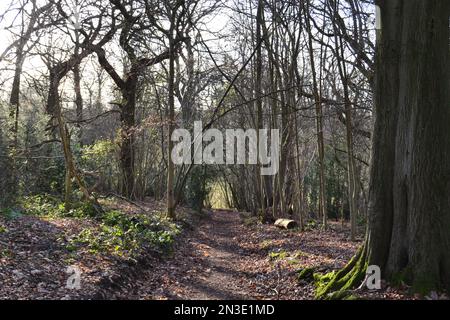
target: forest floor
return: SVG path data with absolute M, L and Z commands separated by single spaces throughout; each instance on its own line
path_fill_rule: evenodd
M 323 231 L 313 225 L 305 232 L 294 230 L 282 230 L 270 225 L 261 224 L 250 221 L 240 213 L 226 210 L 213 210 L 191 224 L 186 225 L 185 230 L 177 239 L 170 255 L 146 249 L 139 257 L 129 260 L 109 254 L 87 250 L 72 251 L 67 249 L 66 238 L 95 222 L 70 218 L 52 219 L 24 215 L 11 220 L 0 217 L 0 224 L 4 230 L 0 232 L 0 299 L 312 299 L 314 295 L 314 284 L 296 279 L 299 270 L 312 267 L 318 272 L 326 272 L 342 268 L 362 243 L 349 241 L 348 227 L 332 221 L 329 230 Z M 356 295 L 363 298 L 388 299 L 404 299 L 408 297 L 397 290 L 384 286 L 382 290 L 374 292 L 362 291 Z M 66 287 L 67 278 L 71 275 L 67 271 L 67 266 L 75 266 L 81 270 L 81 289 L 75 290 Z
M 183 240 L 179 242 L 174 255 L 144 272 L 134 287 L 133 295 L 126 291 L 120 293 L 114 298 L 159 299 L 198 299 L 202 300 L 217 299 L 278 299 L 289 300 L 314 299 L 314 283 L 297 280 L 297 273 L 305 268 L 313 268 L 319 272 L 329 272 L 343 267 L 361 244 L 361 239 L 356 242 L 349 241 L 348 226 L 342 226 L 340 222 L 332 222 L 329 230 L 325 231 L 315 228 L 305 232 L 294 230 L 282 230 L 272 225 L 256 224 L 245 224 L 242 214 L 226 210 L 215 210 L 204 218 L 200 226 L 184 236 Z M 356 297 L 367 299 L 410 299 L 402 291 L 385 286 L 378 292 L 361 291 L 354 293 Z

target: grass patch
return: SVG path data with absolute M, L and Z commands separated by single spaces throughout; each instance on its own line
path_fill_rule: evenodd
M 273 261 L 278 260 L 282 260 L 286 259 L 289 255 L 288 252 L 284 251 L 285 250 L 282 250 L 278 251 L 273 251 L 269 253 L 269 259 Z

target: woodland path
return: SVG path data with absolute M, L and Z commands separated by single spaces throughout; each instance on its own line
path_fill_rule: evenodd
M 244 226 L 238 212 L 217 210 L 209 214 L 196 229 L 188 234 L 181 240 L 172 257 L 155 265 L 138 282 L 134 298 L 145 299 L 298 299 L 312 298 L 314 287 L 305 283 L 299 283 L 296 277 L 296 271 L 304 265 L 319 264 L 333 268 L 342 266 L 355 250 L 355 243 L 348 243 L 336 247 L 337 235 L 323 239 L 324 234 L 308 233 L 300 233 L 296 231 L 284 231 L 270 225 L 260 225 Z M 270 257 L 273 253 L 281 252 L 283 259 Z
M 161 275 L 162 287 L 156 289 L 156 296 L 146 296 L 148 294 L 155 295 L 155 292 L 143 292 L 144 298 L 195 299 L 245 299 L 252 298 L 252 293 L 247 280 L 248 274 L 240 269 L 248 261 L 250 253 L 239 245 L 237 238 L 244 233 L 238 213 L 223 211 L 214 211 L 197 229 L 183 240 L 174 257 L 168 260 L 162 265 L 158 267 L 159 271 L 166 270 Z

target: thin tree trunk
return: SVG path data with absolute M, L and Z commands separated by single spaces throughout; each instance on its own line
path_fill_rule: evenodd
M 305 13 L 306 27 L 308 34 L 308 46 L 313 84 L 313 92 L 315 104 L 316 116 L 316 125 L 317 141 L 319 160 L 319 215 L 322 219 L 324 228 L 328 227 L 327 226 L 326 200 L 325 193 L 325 179 L 324 156 L 324 147 L 323 124 L 323 115 L 321 97 L 319 93 L 313 48 L 312 35 L 308 12 L 309 12 L 309 3 L 307 2 Z
M 264 181 L 263 177 L 261 173 L 262 166 L 259 158 L 260 148 L 260 140 L 261 138 L 258 130 L 257 139 L 257 145 L 258 165 L 257 176 L 258 188 L 260 204 L 260 215 L 262 219 L 266 220 L 266 216 L 264 186 Z M 256 72 L 255 95 L 258 97 L 262 96 L 262 56 L 261 47 L 262 46 L 258 45 L 256 56 Z M 261 29 L 261 25 L 263 21 L 264 8 L 262 0 L 258 0 L 257 16 L 256 23 L 256 43 L 260 43 L 262 35 Z M 262 98 L 258 98 L 257 99 L 256 103 L 257 115 L 257 129 L 261 129 L 263 128 L 262 102 Z
M 22 71 L 23 64 L 25 59 L 24 50 L 25 43 L 22 39 L 17 47 L 16 54 L 16 61 L 13 81 L 9 103 L 10 105 L 10 112 L 9 116 L 12 123 L 10 128 L 11 136 L 11 141 L 9 145 L 9 154 L 11 157 L 11 171 L 9 174 L 11 179 L 9 184 L 9 192 L 14 199 L 17 192 L 18 181 L 18 177 L 16 156 L 18 149 L 18 130 L 19 122 L 20 100 L 20 90 Z
M 175 210 L 174 187 L 174 179 L 175 171 L 174 164 L 172 160 L 172 155 L 173 143 L 171 139 L 174 130 L 175 124 L 174 96 L 175 66 L 174 46 L 173 39 L 173 24 L 171 27 L 169 38 L 169 68 L 168 91 L 168 136 L 167 157 L 168 161 L 167 174 L 167 213 L 170 218 L 175 219 L 176 217 Z
M 351 236 L 352 241 L 356 241 L 357 225 L 357 212 L 358 214 L 357 205 L 356 182 L 353 148 L 353 136 L 352 129 L 353 125 L 352 116 L 352 108 L 349 93 L 348 81 L 349 81 L 344 59 L 344 46 L 341 37 L 338 37 L 338 31 L 335 23 L 334 26 L 336 53 L 339 54 L 337 64 L 340 78 L 342 83 L 344 95 L 345 115 L 346 136 L 347 154 L 347 165 L 348 187 L 348 193 L 350 214 Z M 335 2 L 335 5 L 333 14 L 337 14 L 337 5 Z
M 125 100 L 122 106 L 120 115 L 121 125 L 121 141 L 120 156 L 122 176 L 121 190 L 121 194 L 126 197 L 133 199 L 135 190 L 135 179 L 134 175 L 135 165 L 135 150 L 134 146 L 135 140 L 135 116 L 136 102 L 137 80 L 137 75 L 130 74 L 125 83 L 125 87 L 122 91 Z
M 83 119 L 83 102 L 81 90 L 81 83 L 80 64 L 78 64 L 73 68 L 74 83 L 75 99 L 76 115 L 78 134 L 78 141 L 81 147 L 83 143 L 82 140 L 82 129 L 81 122 Z M 77 30 L 75 33 L 76 38 L 75 51 L 75 55 L 79 55 L 79 33 Z

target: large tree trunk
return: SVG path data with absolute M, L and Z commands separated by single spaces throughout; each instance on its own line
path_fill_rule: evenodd
M 378 48 L 376 80 L 376 112 L 369 206 L 369 232 L 368 236 L 369 262 L 380 266 L 385 277 L 390 278 L 402 273 L 418 292 L 426 292 L 433 289 L 450 288 L 450 144 L 449 49 L 448 45 L 449 33 L 448 22 L 450 7 L 449 1 L 401 0 L 379 1 L 381 11 L 382 27 Z
M 449 33 L 448 22 L 450 7 L 449 1 L 426 0 L 390 0 L 377 2 L 381 10 L 382 28 L 378 34 L 375 91 L 375 121 L 368 214 L 369 218 L 368 232 L 365 245 L 356 257 L 318 294 L 322 295 L 334 290 L 351 288 L 364 278 L 364 268 L 368 265 L 379 265 L 383 278 L 389 280 L 398 279 L 410 284 L 415 292 L 426 293 L 432 290 L 450 289 L 450 162 L 449 51 L 448 45 Z

